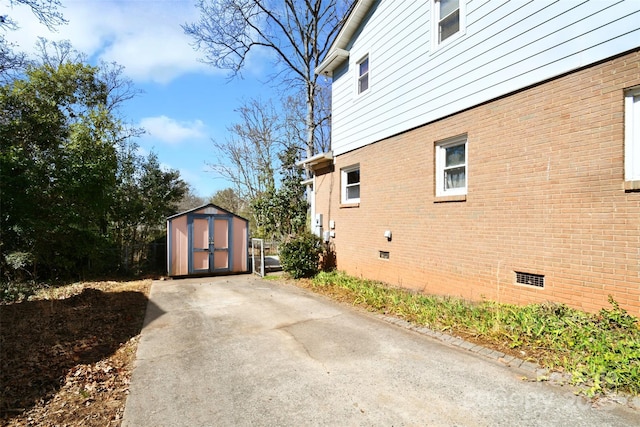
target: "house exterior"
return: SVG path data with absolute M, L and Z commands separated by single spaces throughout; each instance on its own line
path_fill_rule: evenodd
M 335 252 L 338 270 L 421 292 L 520 304 L 553 301 L 593 312 L 608 306 L 609 295 L 632 314 L 640 316 L 640 1 L 600 1 L 396 0 L 359 0 L 316 73 L 332 78 L 332 150 L 300 162 L 314 172 L 312 218 Z
M 249 271 L 248 245 L 249 231 L 249 225 L 247 220 L 221 208 L 213 204 L 207 204 L 197 208 L 171 216 L 167 220 L 167 263 L 169 276 L 185 276 L 245 273 Z

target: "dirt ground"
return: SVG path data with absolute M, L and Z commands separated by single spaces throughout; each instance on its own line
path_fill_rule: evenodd
M 0 306 L 0 423 L 7 426 L 120 426 L 138 340 L 148 299 L 151 280 L 129 282 L 100 282 L 82 283 L 41 291 L 27 301 Z

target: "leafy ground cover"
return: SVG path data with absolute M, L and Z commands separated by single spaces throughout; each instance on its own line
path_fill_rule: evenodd
M 392 288 L 376 282 L 354 278 L 338 272 L 322 273 L 312 279 L 298 282 L 303 286 L 336 299 L 373 311 L 402 318 L 413 323 L 460 336 L 468 340 L 535 363 L 552 370 L 570 374 L 573 383 L 580 386 L 586 394 L 592 396 L 604 392 L 612 391 L 640 395 L 640 332 L 637 319 L 619 307 L 615 301 L 610 300 L 611 308 L 603 309 L 598 314 L 590 314 L 557 304 L 537 304 L 518 306 L 487 301 L 476 303 L 457 298 L 425 295 Z
M 151 280 L 126 282 L 103 282 L 81 283 L 60 287 L 42 289 L 27 299 L 0 306 L 0 423 L 7 426 L 120 426 L 138 341 L 147 303 Z

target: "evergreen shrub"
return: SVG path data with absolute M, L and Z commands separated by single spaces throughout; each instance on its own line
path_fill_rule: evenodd
M 313 277 L 319 272 L 319 266 L 320 256 L 323 252 L 323 244 L 321 239 L 317 236 L 307 231 L 304 231 L 289 239 L 282 244 L 279 251 L 280 257 L 280 262 L 284 271 L 288 273 L 296 279 L 300 278 Z

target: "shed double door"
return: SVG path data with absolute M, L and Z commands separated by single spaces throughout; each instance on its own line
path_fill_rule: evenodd
M 200 273 L 209 273 L 230 271 L 230 250 L 229 246 L 230 238 L 230 218 L 216 215 L 192 215 L 188 217 L 190 257 L 189 264 L 189 274 Z

